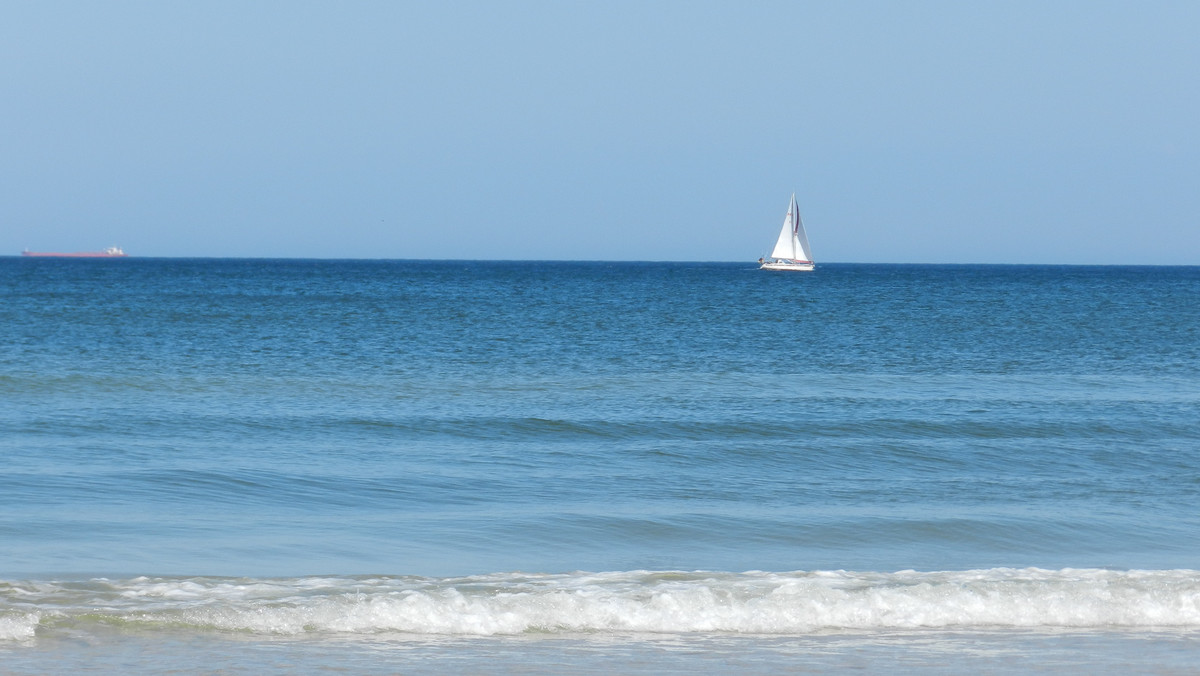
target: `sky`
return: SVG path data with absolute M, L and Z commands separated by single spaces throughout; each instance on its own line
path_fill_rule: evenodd
M 12 0 L 0 4 L 0 253 L 94 250 L 117 244 L 134 256 L 573 260 L 752 261 L 770 251 L 795 191 L 817 262 L 1200 265 L 1200 1 L 925 1 L 505 1 L 171 2 Z

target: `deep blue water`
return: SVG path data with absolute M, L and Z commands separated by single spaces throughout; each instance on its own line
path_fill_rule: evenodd
M 205 646 L 232 631 L 270 636 L 550 635 L 664 632 L 720 642 L 731 632 L 808 638 L 830 631 L 973 630 L 1009 627 L 1043 630 L 1172 627 L 1194 658 L 1200 618 L 1200 333 L 1200 267 L 821 265 L 814 273 L 767 273 L 745 264 L 0 258 L 0 637 L 20 656 L 51 654 L 66 630 L 102 633 L 113 624 L 153 633 L 195 626 Z M 788 650 L 758 641 L 767 666 Z

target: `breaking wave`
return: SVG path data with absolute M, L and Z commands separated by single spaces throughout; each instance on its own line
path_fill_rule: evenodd
M 455 578 L 391 577 L 217 578 L 151 578 L 0 582 L 0 641 L 27 641 L 69 625 L 76 632 L 89 626 L 135 630 L 209 631 L 277 635 L 382 634 L 501 636 L 527 634 L 623 633 L 640 634 L 720 633 L 781 635 L 843 630 L 1042 628 L 1099 629 L 1200 628 L 1200 571 L 1191 570 L 999 569 L 947 572 L 868 572 L 822 571 L 781 573 L 647 572 L 544 574 L 509 573 Z

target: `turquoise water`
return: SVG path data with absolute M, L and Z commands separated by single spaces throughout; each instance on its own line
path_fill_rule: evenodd
M 201 656 L 226 670 L 264 671 L 300 658 L 318 670 L 323 654 L 362 671 L 692 671 L 705 668 L 768 672 L 781 667 L 959 670 L 966 664 L 1074 664 L 1117 673 L 1147 649 L 1165 672 L 1200 658 L 1200 267 L 822 265 L 815 273 L 767 273 L 745 264 L 213 260 L 33 260 L 0 258 L 0 454 L 0 657 L 18 673 L 39 673 L 49 664 L 111 665 L 136 652 L 147 669 L 183 668 Z

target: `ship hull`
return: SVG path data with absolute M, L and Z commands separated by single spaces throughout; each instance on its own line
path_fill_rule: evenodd
M 814 263 L 796 263 L 774 262 L 764 262 L 759 269 L 782 271 L 810 271 L 814 270 Z
M 74 252 L 70 253 L 48 252 L 36 252 L 24 251 L 21 256 L 32 257 L 71 258 L 118 258 L 127 257 L 126 253 L 92 252 Z

